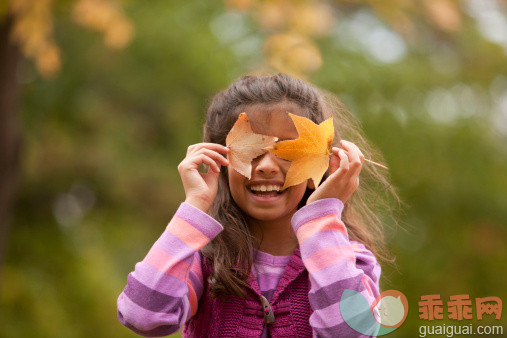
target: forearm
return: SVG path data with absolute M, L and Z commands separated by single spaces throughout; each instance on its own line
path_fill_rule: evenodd
M 221 225 L 210 217 L 188 204 L 183 203 L 178 210 L 164 232 L 151 248 L 144 260 L 136 264 L 134 271 L 129 274 L 127 284 L 125 288 L 118 298 L 118 317 L 121 323 L 135 332 L 145 336 L 162 336 L 176 332 L 197 310 L 197 303 L 202 293 L 202 275 L 198 252 L 203 247 L 223 229 Z
M 379 293 L 378 281 L 380 273 L 380 267 L 375 258 L 364 246 L 349 240 L 347 230 L 340 217 L 344 205 L 337 199 L 323 199 L 308 205 L 300 210 L 294 215 L 292 224 L 300 245 L 302 259 L 309 273 L 311 287 L 308 298 L 314 312 L 309 319 L 315 335 L 322 337 L 351 336 L 359 335 L 344 322 L 340 310 L 340 297 L 345 289 L 354 290 L 362 294 L 367 301 L 371 305 Z

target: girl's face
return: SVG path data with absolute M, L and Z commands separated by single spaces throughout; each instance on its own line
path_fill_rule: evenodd
M 251 180 L 232 169 L 228 170 L 229 185 L 231 194 L 236 203 L 250 219 L 261 221 L 290 220 L 303 196 L 307 187 L 307 181 L 297 185 L 289 187 L 282 192 L 281 189 L 284 184 L 286 175 L 291 163 L 275 156 L 271 152 L 267 152 L 252 161 Z M 287 103 L 262 107 L 258 109 L 251 108 L 246 110 L 254 132 L 277 137 L 281 141 L 289 139 L 296 139 L 298 135 L 297 131 L 288 115 L 287 111 L 301 116 L 299 105 Z

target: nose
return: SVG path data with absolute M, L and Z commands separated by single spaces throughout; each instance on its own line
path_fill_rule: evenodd
M 270 175 L 278 173 L 280 170 L 277 159 L 275 155 L 268 151 L 262 155 L 256 158 L 252 163 L 252 169 L 253 173 L 257 173 L 266 174 Z

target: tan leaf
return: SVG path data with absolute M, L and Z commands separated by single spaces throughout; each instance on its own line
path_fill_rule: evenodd
M 251 164 L 252 160 L 266 152 L 265 148 L 272 145 L 277 141 L 276 137 L 258 134 L 253 132 L 252 130 L 246 113 L 241 113 L 226 138 L 226 145 L 230 150 L 228 154 L 228 158 L 230 163 L 230 167 L 249 179 L 251 178 L 251 174 L 252 168 Z

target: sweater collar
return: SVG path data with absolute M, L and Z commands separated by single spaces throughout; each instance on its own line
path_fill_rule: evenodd
M 273 295 L 270 303 L 273 304 L 276 302 L 280 295 L 287 287 L 305 268 L 302 260 L 299 245 L 293 252 L 287 265 L 281 277 Z M 258 283 L 251 271 L 247 281 L 252 288 L 255 293 L 260 297 L 261 293 Z

